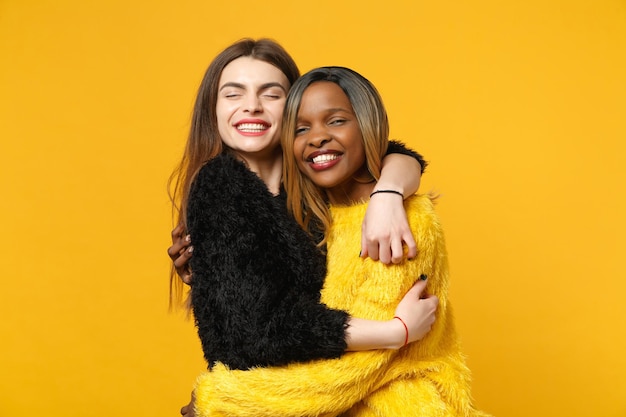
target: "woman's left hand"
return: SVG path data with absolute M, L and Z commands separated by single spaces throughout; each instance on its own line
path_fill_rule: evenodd
M 401 196 L 391 193 L 377 193 L 371 197 L 367 209 L 362 226 L 361 247 L 361 258 L 369 257 L 374 260 L 379 260 L 385 264 L 401 262 L 404 256 L 403 249 L 403 244 L 407 245 L 408 251 L 407 255 L 409 259 L 415 257 L 417 253 L 416 243 L 409 226 L 406 213 Z

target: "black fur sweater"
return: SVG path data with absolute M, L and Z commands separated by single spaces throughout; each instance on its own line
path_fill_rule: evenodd
M 326 274 L 325 258 L 310 238 L 289 215 L 286 209 L 284 196 L 274 197 L 260 178 L 232 156 L 222 155 L 210 161 L 202 168 L 192 186 L 189 198 L 187 220 L 195 252 L 190 262 L 193 273 L 192 305 L 198 332 L 209 368 L 217 360 L 234 369 L 245 369 L 255 366 L 283 365 L 291 362 L 342 356 L 346 346 L 344 331 L 348 317 L 347 312 L 331 309 L 320 303 L 320 293 Z

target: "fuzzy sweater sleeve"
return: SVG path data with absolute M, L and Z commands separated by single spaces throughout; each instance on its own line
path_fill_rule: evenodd
M 339 357 L 345 350 L 345 327 L 348 317 L 345 311 L 329 308 L 320 302 L 320 292 L 326 272 L 325 259 L 309 238 L 287 214 L 283 199 L 272 196 L 263 182 L 240 162 L 231 156 L 223 155 L 208 162 L 197 175 L 190 191 L 187 220 L 194 248 L 194 255 L 191 260 L 193 279 L 191 294 L 193 312 L 205 357 L 210 367 L 217 360 L 234 369 L 245 369 L 255 366 L 281 365 L 297 361 Z
M 422 174 L 424 173 L 428 164 L 421 154 L 406 146 L 402 141 L 393 140 L 389 142 L 386 154 L 387 155 L 394 153 L 406 155 L 412 157 L 417 160 L 421 167 Z
M 395 365 L 404 355 L 404 350 L 378 350 L 362 352 L 351 352 L 336 360 L 322 360 L 304 364 L 293 364 L 286 367 L 261 368 L 243 372 L 229 369 L 220 364 L 199 377 L 196 384 L 196 416 L 237 416 L 241 417 L 286 416 L 335 416 L 347 410 L 370 395 L 395 378 L 412 373 L 410 369 Z M 416 259 L 397 265 L 387 265 L 369 260 L 355 259 L 351 234 L 358 229 L 365 207 L 349 208 L 333 211 L 333 232 L 328 244 L 329 272 L 323 294 L 323 301 L 334 307 L 347 309 L 354 316 L 382 320 L 391 319 L 399 301 L 422 273 L 433 274 L 433 264 L 438 264 L 436 251 L 422 250 Z M 419 241 L 425 247 L 434 248 L 435 244 L 424 241 L 439 238 L 439 233 L 427 231 Z M 426 215 L 417 220 L 428 223 L 426 229 L 439 226 L 432 222 L 432 217 Z M 421 208 L 429 210 L 430 201 Z
M 285 367 L 258 368 L 248 371 L 230 370 L 222 364 L 216 364 L 211 371 L 201 374 L 196 381 L 195 394 L 195 416 L 236 416 L 240 417 L 309 416 L 335 416 L 351 407 L 381 386 L 388 363 L 397 352 L 387 351 L 347 352 L 341 359 L 316 361 L 305 364 L 292 364 Z

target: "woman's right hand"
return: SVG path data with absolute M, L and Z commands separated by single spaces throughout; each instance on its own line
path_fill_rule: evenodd
M 439 300 L 435 295 L 429 295 L 425 292 L 427 280 L 421 278 L 407 293 L 401 301 L 395 311 L 395 316 L 399 317 L 402 321 L 403 331 L 405 324 L 408 332 L 408 343 L 420 340 L 430 331 L 435 319 L 435 315 Z
M 170 258 L 172 259 L 176 272 L 184 283 L 191 284 L 192 273 L 189 265 L 189 261 L 192 255 L 193 250 L 193 246 L 191 246 L 191 239 L 189 234 L 183 236 L 184 228 L 182 224 L 180 224 L 171 231 L 172 245 L 168 248 L 167 252 Z

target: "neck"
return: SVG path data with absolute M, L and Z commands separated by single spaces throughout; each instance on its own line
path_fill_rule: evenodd
M 332 204 L 348 205 L 353 204 L 356 202 L 367 201 L 376 184 L 375 180 L 368 171 L 366 166 L 364 164 L 351 178 L 338 186 L 326 189 L 326 193 L 329 201 Z
M 257 154 L 238 154 L 237 157 L 245 162 L 249 169 L 257 174 L 266 185 L 271 193 L 275 195 L 279 195 L 282 176 L 282 152 L 280 147 L 277 147 L 275 152 L 261 157 Z
M 354 202 L 366 201 L 373 190 L 376 183 L 360 183 L 355 181 L 351 181 L 350 184 L 345 185 L 332 188 L 333 189 L 326 189 L 328 199 L 331 204 L 348 205 L 356 203 Z

